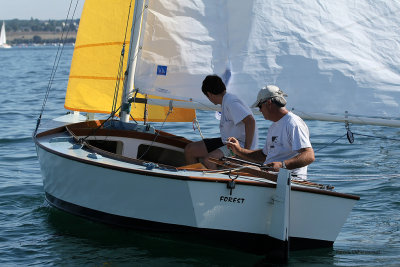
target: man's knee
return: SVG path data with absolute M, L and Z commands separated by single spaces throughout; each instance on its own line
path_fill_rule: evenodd
M 192 154 L 194 149 L 196 145 L 195 146 L 195 142 L 194 142 L 187 144 L 184 149 L 184 153 L 186 154 L 190 153 L 188 154 Z

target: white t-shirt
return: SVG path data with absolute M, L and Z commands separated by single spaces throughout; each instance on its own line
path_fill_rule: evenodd
M 269 128 L 266 143 L 263 149 L 263 152 L 266 156 L 265 164 L 273 162 L 281 162 L 297 155 L 299 149 L 312 147 L 309 137 L 309 131 L 307 126 L 302 119 L 293 113 L 290 112 L 278 121 L 273 123 Z M 293 169 L 292 173 L 296 175 L 300 178 L 306 178 L 307 172 L 307 166 L 297 169 Z
M 224 145 L 229 137 L 235 137 L 239 142 L 243 148 L 245 144 L 245 124 L 241 121 L 249 115 L 252 115 L 252 112 L 248 106 L 246 105 L 235 95 L 227 92 L 223 97 L 222 104 L 222 108 L 220 124 L 220 132 L 222 141 Z M 252 142 L 251 149 L 256 149 L 258 142 L 258 136 L 257 127 L 255 127 L 254 137 Z

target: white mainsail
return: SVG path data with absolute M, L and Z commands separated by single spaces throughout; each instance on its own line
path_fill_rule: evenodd
M 174 1 L 162 0 L 148 0 L 143 11 L 143 23 L 136 63 L 135 85 L 141 92 L 161 96 L 198 102 L 209 103 L 200 90 L 205 75 L 230 73 L 228 90 L 238 95 L 248 104 L 254 102 L 258 90 L 266 84 L 276 84 L 289 95 L 287 106 L 304 117 L 335 121 L 338 116 L 342 118 L 356 116 L 359 122 L 367 121 L 374 124 L 376 118 L 381 118 L 399 126 L 400 96 L 400 57 L 395 48 L 400 46 L 400 38 L 396 30 L 400 22 L 400 1 L 354 1 L 340 0 L 341 3 L 323 0 L 313 1 L 300 0 L 289 2 L 254 0 L 241 1 L 187 0 Z
M 0 48 L 11 48 L 11 46 L 6 43 L 6 36 L 5 25 L 4 20 L 3 22 L 0 33 Z

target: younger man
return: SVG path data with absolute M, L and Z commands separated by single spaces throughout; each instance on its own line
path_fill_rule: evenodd
M 228 137 L 235 137 L 241 146 L 247 149 L 256 149 L 258 139 L 255 120 L 249 107 L 242 102 L 239 98 L 232 94 L 226 92 L 226 88 L 221 78 L 216 75 L 209 75 L 204 80 L 202 86 L 202 91 L 214 105 L 220 104 L 222 106 L 222 110 L 220 124 L 220 131 L 221 137 L 208 139 L 188 144 L 185 148 L 185 156 L 187 165 L 197 163 L 199 158 L 203 159 L 203 164 L 210 169 L 216 169 L 216 165 L 208 160 L 209 157 L 217 158 L 221 158 L 224 156 L 233 156 L 232 152 L 227 148 L 226 144 Z

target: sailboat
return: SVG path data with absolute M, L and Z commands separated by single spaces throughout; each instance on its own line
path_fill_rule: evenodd
M 0 48 L 11 48 L 11 46 L 6 43 L 6 36 L 5 25 L 4 20 L 3 22 L 0 33 Z
M 193 121 L 197 110 L 216 110 L 199 89 L 205 76 L 213 73 L 226 77 L 228 90 L 239 95 L 247 104 L 253 102 L 259 89 L 270 80 L 285 90 L 289 96 L 290 110 L 307 119 L 342 122 L 348 127 L 354 123 L 399 126 L 398 111 L 400 97 L 397 84 L 385 83 L 388 78 L 400 77 L 398 73 L 392 73 L 389 65 L 380 65 L 374 71 L 380 75 L 369 76 L 370 61 L 380 64 L 389 51 L 382 50 L 378 59 L 358 48 L 363 46 L 356 37 L 374 34 L 377 41 L 374 45 L 390 45 L 383 40 L 386 23 L 392 24 L 390 16 L 384 16 L 375 22 L 374 29 L 382 27 L 381 31 L 369 30 L 369 20 L 354 25 L 347 21 L 338 20 L 337 3 L 300 1 L 289 4 L 266 1 L 162 0 L 114 0 L 86 0 L 82 14 L 73 56 L 64 108 L 75 112 L 58 119 L 64 125 L 35 132 L 33 136 L 42 174 L 46 200 L 54 207 L 89 219 L 120 226 L 146 230 L 197 234 L 204 238 L 221 240 L 256 253 L 264 253 L 275 247 L 281 247 L 285 250 L 331 247 L 359 197 L 353 194 L 337 192 L 332 187 L 291 177 L 290 171 L 282 169 L 277 173 L 257 169 L 233 159 L 215 160 L 223 168 L 216 171 L 206 169 L 201 164 L 185 165 L 183 150 L 191 140 L 153 128 L 148 122 Z M 363 16 L 374 17 L 379 8 L 362 8 Z M 93 119 L 92 113 L 110 113 L 109 119 L 101 120 Z M 400 4 L 392 3 L 392 11 Z M 86 112 L 89 120 L 78 112 Z M 361 2 L 365 7 L 373 3 Z M 346 11 L 354 15 L 356 11 Z M 373 87 L 367 87 L 368 81 Z

